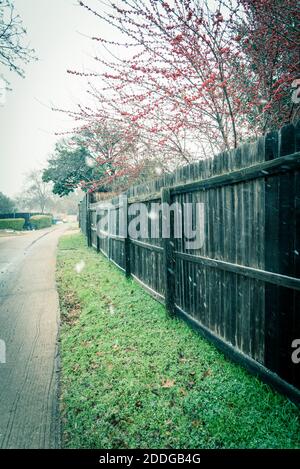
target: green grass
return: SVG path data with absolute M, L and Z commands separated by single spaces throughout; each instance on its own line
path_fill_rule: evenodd
M 163 306 L 150 297 L 134 282 L 126 279 L 118 269 L 93 250 L 86 247 L 83 237 L 79 234 L 62 237 L 59 244 L 57 275 L 62 314 L 61 347 L 62 376 L 61 381 L 61 403 L 64 447 L 73 448 L 300 448 L 299 411 L 293 404 L 238 366 L 232 363 L 182 321 L 168 317 Z M 83 260 L 86 264 L 80 273 L 75 271 L 75 266 Z

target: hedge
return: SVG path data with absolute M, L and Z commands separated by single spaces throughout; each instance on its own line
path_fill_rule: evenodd
M 29 221 L 32 226 L 32 228 L 39 229 L 50 227 L 52 224 L 52 216 L 46 215 L 35 215 L 31 217 Z
M 0 219 L 0 229 L 20 230 L 22 230 L 24 226 L 25 220 L 24 218 L 8 218 L 4 219 Z

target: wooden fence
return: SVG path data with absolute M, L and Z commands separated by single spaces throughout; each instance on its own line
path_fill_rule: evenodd
M 129 276 L 133 277 L 151 294 L 166 305 L 168 311 L 185 319 L 226 354 L 243 365 L 250 371 L 260 376 L 296 402 L 300 403 L 300 363 L 294 363 L 292 342 L 300 336 L 300 124 L 287 125 L 277 132 L 269 133 L 255 142 L 181 168 L 147 184 L 132 187 L 121 196 L 127 205 L 126 215 L 132 203 L 145 203 L 151 212 L 151 203 L 163 201 L 173 203 L 204 203 L 204 244 L 196 250 L 187 249 L 185 238 L 163 239 L 161 232 L 161 222 L 158 238 L 144 238 L 134 239 L 117 233 L 125 207 L 120 210 L 119 197 L 103 202 L 95 202 L 91 193 L 80 204 L 80 226 L 88 240 L 88 244 L 104 254 Z M 99 236 L 96 227 L 102 213 L 109 213 L 109 219 L 117 221 Z

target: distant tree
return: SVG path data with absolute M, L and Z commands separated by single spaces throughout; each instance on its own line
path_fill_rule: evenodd
M 23 65 L 28 63 L 32 60 L 36 60 L 34 50 L 29 48 L 24 42 L 27 33 L 25 28 L 19 15 L 15 11 L 14 3 L 10 0 L 0 0 L 0 63 L 4 68 L 17 73 L 21 77 L 25 76 Z M 8 84 L 8 83 L 4 76 L 0 75 L 1 78 Z
M 42 178 L 42 170 L 34 170 L 27 174 L 25 188 L 20 198 L 20 204 L 22 199 L 23 201 L 22 205 L 24 209 L 31 210 L 38 210 L 43 213 L 51 208 L 52 204 L 52 185 L 45 182 Z
M 61 197 L 57 195 L 53 195 L 53 198 L 51 206 L 51 212 L 54 214 L 58 214 L 77 215 L 78 211 L 78 206 L 79 202 L 83 199 L 84 193 L 80 190 L 76 190 L 73 192 L 66 196 Z
M 0 193 L 0 213 L 9 213 L 14 211 L 15 209 L 15 203 L 13 200 L 6 196 L 1 192 Z
M 53 193 L 62 196 L 68 195 L 76 189 L 80 187 L 83 191 L 87 191 L 96 181 L 100 181 L 106 170 L 105 165 L 101 165 L 97 163 L 96 158 L 87 147 L 87 144 L 81 135 L 80 137 L 75 137 L 68 140 L 63 140 L 56 144 L 55 150 L 53 155 L 48 161 L 48 166 L 43 173 L 43 182 L 53 182 Z M 102 187 L 102 191 L 106 191 L 107 188 Z
M 53 185 L 42 180 L 43 171 L 39 169 L 32 171 L 27 175 L 23 189 L 16 197 L 14 203 L 17 207 L 19 211 L 25 211 L 50 212 L 54 214 L 77 214 L 78 210 L 78 203 L 83 199 L 83 192 L 79 190 L 76 190 L 72 193 L 66 196 L 60 196 L 52 193 Z

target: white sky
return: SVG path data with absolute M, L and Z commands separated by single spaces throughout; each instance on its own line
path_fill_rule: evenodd
M 13 91 L 7 93 L 5 105 L 0 107 L 0 191 L 11 197 L 20 191 L 24 180 L 25 173 L 31 170 L 44 165 L 58 138 L 54 133 L 67 130 L 74 126 L 66 115 L 51 111 L 51 105 L 63 108 L 73 107 L 76 103 L 85 101 L 86 81 L 67 74 L 66 69 L 81 70 L 95 69 L 93 58 L 96 51 L 95 42 L 91 41 L 88 37 L 111 33 L 107 29 L 101 31 L 103 24 L 94 16 L 78 5 L 76 0 L 15 0 L 16 9 L 20 15 L 28 32 L 27 39 L 31 46 L 35 48 L 39 60 L 30 64 L 25 68 L 27 78 L 23 79 L 13 74 L 8 74 L 1 70 L 11 83 Z

